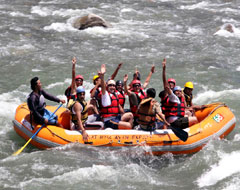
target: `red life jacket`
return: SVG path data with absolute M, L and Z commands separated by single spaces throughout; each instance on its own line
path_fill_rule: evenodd
M 125 96 L 124 92 L 116 91 L 116 95 L 118 96 L 119 102 L 119 103 L 122 107 L 123 108 L 124 108 L 125 100 Z
M 133 114 L 134 117 L 138 117 L 138 114 L 136 114 L 138 107 L 138 106 L 142 100 L 146 97 L 146 93 L 144 92 L 142 88 L 141 88 L 139 92 L 133 92 L 136 94 L 138 102 L 138 105 L 133 105 L 130 101 L 130 109 Z
M 116 116 L 120 113 L 119 106 L 119 102 L 118 98 L 116 94 L 110 93 L 108 92 L 111 99 L 111 105 L 106 107 L 104 107 L 101 105 L 100 107 L 100 111 L 101 117 L 105 118 L 109 117 Z M 102 93 L 102 91 L 100 94 L 101 97 Z
M 163 98 L 161 102 L 162 104 L 162 112 L 165 116 L 167 118 L 171 116 L 173 116 L 184 117 L 185 113 L 185 108 L 184 99 L 185 98 L 181 97 L 180 102 L 181 102 L 180 104 L 176 103 L 173 103 L 169 101 L 169 97 L 167 96 Z

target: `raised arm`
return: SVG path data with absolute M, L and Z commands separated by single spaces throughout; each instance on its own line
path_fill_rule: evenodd
M 125 74 L 124 79 L 124 91 L 129 97 L 131 95 L 131 91 L 129 90 L 127 84 L 128 76 L 129 75 Z
M 98 72 L 99 77 L 101 78 L 101 84 L 102 94 L 105 94 L 106 90 L 106 83 L 104 79 L 104 75 L 106 71 L 106 69 L 105 64 L 102 64 L 101 67 L 101 71 Z
M 154 72 L 155 68 L 154 64 L 151 68 L 151 69 L 143 85 L 143 89 L 145 89 L 148 85 L 150 81 L 151 77 Z
M 116 69 L 113 74 L 112 74 L 110 79 L 113 80 L 114 80 L 117 74 L 123 63 L 120 63 Z
M 166 86 L 168 86 L 168 84 L 166 78 L 166 58 L 164 58 L 162 62 L 162 67 L 163 71 L 162 69 L 162 74 L 163 86 L 165 90 Z
M 76 93 L 76 89 L 75 76 L 76 75 L 75 70 L 76 61 L 76 57 L 73 57 L 72 62 L 72 77 L 71 90 L 71 94 L 75 94 Z
M 138 102 L 136 94 L 132 92 L 129 90 L 127 84 L 128 76 L 129 75 L 125 74 L 124 79 L 124 92 L 127 93 L 128 97 L 129 97 L 129 101 L 134 105 L 138 105 Z

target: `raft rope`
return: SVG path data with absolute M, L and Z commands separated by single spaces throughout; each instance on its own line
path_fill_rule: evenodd
M 52 134 L 53 135 L 54 135 L 65 141 L 70 143 L 74 143 L 74 142 L 66 139 L 60 136 L 55 133 L 50 129 L 46 126 L 46 127 Z

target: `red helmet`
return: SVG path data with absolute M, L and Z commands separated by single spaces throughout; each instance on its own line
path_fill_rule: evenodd
M 173 78 L 169 78 L 168 81 L 168 83 L 171 82 L 175 84 L 176 84 L 176 80 Z
M 77 75 L 75 78 L 75 80 L 80 79 L 84 80 L 83 76 L 81 75 Z
M 132 85 L 136 84 L 140 84 L 141 86 L 141 82 L 138 80 L 133 80 L 132 83 Z

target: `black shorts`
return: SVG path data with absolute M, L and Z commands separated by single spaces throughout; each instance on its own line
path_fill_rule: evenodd
M 172 123 L 171 122 L 171 126 L 180 128 L 184 129 L 189 127 L 189 121 L 188 117 L 183 117 L 181 118 L 180 118 L 176 120 Z

